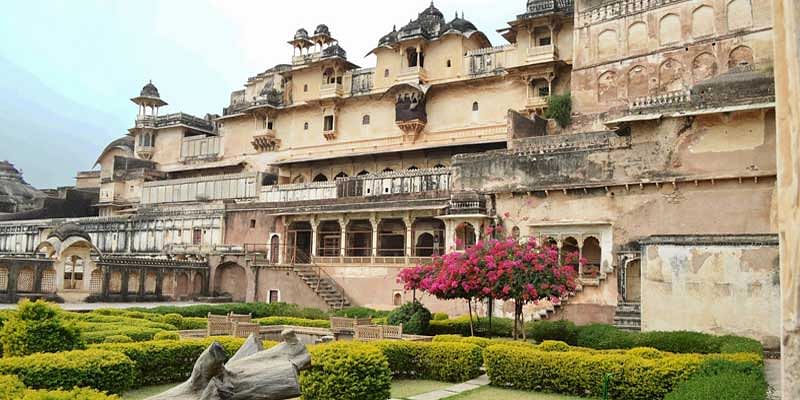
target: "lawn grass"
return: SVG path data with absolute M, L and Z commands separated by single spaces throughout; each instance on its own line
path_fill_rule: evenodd
M 126 392 L 122 396 L 122 400 L 141 400 L 155 395 L 163 392 L 177 385 L 174 383 L 161 385 L 149 386 L 136 389 Z
M 492 399 L 515 400 L 586 400 L 586 398 L 533 392 L 507 389 L 486 386 L 481 388 L 470 391 L 446 398 L 446 400 L 479 400 Z
M 453 383 L 426 380 L 394 379 L 392 379 L 391 394 L 392 398 L 401 399 L 445 388 L 454 385 Z

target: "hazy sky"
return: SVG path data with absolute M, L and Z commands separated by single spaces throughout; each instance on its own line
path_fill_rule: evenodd
M 126 134 L 135 117 L 136 106 L 129 101 L 149 79 L 156 83 L 162 97 L 170 104 L 161 113 L 182 111 L 200 116 L 210 113 L 220 113 L 227 104 L 231 91 L 241 88 L 246 79 L 276 64 L 289 62 L 293 49 L 286 43 L 301 26 L 312 32 L 318 23 L 326 23 L 347 53 L 349 60 L 363 67 L 375 66 L 374 56 L 364 57 L 395 24 L 400 27 L 429 5 L 427 0 L 252 1 L 224 0 L 141 0 L 129 1 L 107 0 L 26 0 L 5 4 L 0 19 L 0 160 L 8 159 L 23 171 L 28 182 L 39 188 L 72 185 L 76 171 L 91 169 L 100 151 L 112 140 Z M 462 12 L 497 45 L 505 42 L 495 31 L 524 11 L 526 0 L 437 0 L 436 4 L 449 22 L 456 11 Z

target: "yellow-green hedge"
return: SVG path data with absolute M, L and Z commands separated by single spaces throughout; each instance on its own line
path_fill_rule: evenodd
M 484 348 L 494 344 L 504 344 L 518 346 L 532 347 L 534 344 L 524 341 L 516 341 L 506 338 L 494 338 L 490 339 L 481 337 L 474 337 L 451 334 L 446 334 L 444 335 L 437 335 L 431 340 L 434 342 L 458 342 L 478 345 L 479 347 Z
M 303 398 L 307 400 L 383 400 L 390 397 L 391 380 L 392 376 L 387 359 L 378 347 L 370 344 L 355 342 L 336 342 L 332 343 L 310 346 L 312 365 L 310 369 L 302 372 L 300 376 Z
M 307 327 L 330 328 L 330 321 L 326 319 L 325 320 L 317 319 L 309 319 L 293 317 L 274 316 L 272 317 L 266 317 L 257 319 L 254 321 L 263 326 L 279 325 L 283 325 Z
M 37 389 L 71 389 L 75 387 L 90 387 L 95 389 L 112 393 L 121 393 L 132 386 L 137 367 L 132 360 L 122 353 L 112 351 L 96 349 L 89 349 L 55 353 L 39 353 L 21 357 L 7 357 L 0 359 L 0 374 L 16 375 L 29 387 Z
M 387 358 L 393 374 L 397 376 L 412 377 L 418 379 L 428 379 L 452 382 L 461 382 L 480 376 L 480 369 L 483 364 L 482 350 L 480 346 L 474 344 L 454 342 L 423 342 L 401 341 L 378 341 L 373 343 L 379 347 Z
M 600 396 L 604 375 L 610 374 L 610 397 L 616 400 L 661 399 L 676 385 L 686 380 L 699 369 L 704 360 L 711 358 L 727 359 L 747 364 L 759 365 L 763 362 L 757 354 L 729 354 L 715 355 L 656 353 L 654 349 L 630 351 L 603 351 L 567 348 L 552 342 L 542 348 L 526 348 L 501 344 L 487 347 L 484 351 L 486 369 L 492 384 L 524 390 L 534 390 L 581 396 Z
M 136 366 L 136 372 L 134 376 L 135 387 L 172 383 L 183 381 L 189 377 L 196 360 L 203 351 L 214 341 L 219 342 L 225 349 L 229 356 L 233 355 L 244 342 L 244 339 L 229 337 L 213 337 L 200 339 L 169 340 L 151 341 L 130 343 L 97 344 L 91 348 L 117 352 L 123 354 L 132 360 Z M 264 341 L 265 348 L 273 346 L 276 342 Z
M 119 400 L 119 397 L 115 395 L 108 395 L 93 389 L 83 388 L 75 388 L 67 391 L 63 390 L 58 390 L 52 391 L 28 389 L 20 379 L 13 375 L 0 375 L 0 400 Z

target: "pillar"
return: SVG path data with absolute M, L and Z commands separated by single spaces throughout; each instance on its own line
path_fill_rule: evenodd
M 405 254 L 407 256 L 413 256 L 413 235 L 412 228 L 414 219 L 409 215 L 403 219 L 406 226 Z
M 311 244 L 311 252 L 310 257 L 317 256 L 318 239 L 317 237 L 318 229 L 318 221 L 315 217 L 309 221 L 312 229 Z
M 372 230 L 371 255 L 373 256 L 377 256 L 378 242 L 378 235 L 379 221 L 377 216 L 373 215 L 370 220 L 372 226 Z
M 800 190 L 800 113 L 797 107 L 797 99 L 800 94 L 800 50 L 797 45 L 800 41 L 800 7 L 795 0 L 773 0 L 774 48 L 774 69 L 776 97 L 777 158 L 777 187 L 778 229 L 780 241 L 780 276 L 782 299 L 782 358 L 782 391 L 784 400 L 800 398 L 800 200 L 797 194 Z
M 346 234 L 347 232 L 347 228 L 348 218 L 344 217 L 338 220 L 340 227 L 341 234 L 340 243 L 340 256 L 346 256 L 346 248 L 347 238 Z
M 126 268 L 122 270 L 121 277 L 120 291 L 123 298 L 127 298 L 128 296 L 128 288 L 129 272 L 127 268 Z
M 110 285 L 110 275 L 109 266 L 103 265 L 105 266 L 100 266 L 102 273 L 102 282 L 101 297 L 105 299 L 109 297 Z
M 158 269 L 156 273 L 156 281 L 155 294 L 157 298 L 161 298 L 163 295 L 163 269 Z
M 146 291 L 145 285 L 147 270 L 144 268 L 140 268 L 139 271 L 139 280 L 138 295 L 140 298 L 144 298 Z

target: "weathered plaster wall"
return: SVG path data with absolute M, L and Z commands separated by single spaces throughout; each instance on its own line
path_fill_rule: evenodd
M 753 337 L 772 347 L 777 346 L 780 329 L 780 289 L 778 271 L 778 249 L 773 246 L 705 246 L 647 245 L 644 250 L 642 261 L 642 327 L 643 331 L 664 330 L 690 330 L 721 334 L 733 334 Z

